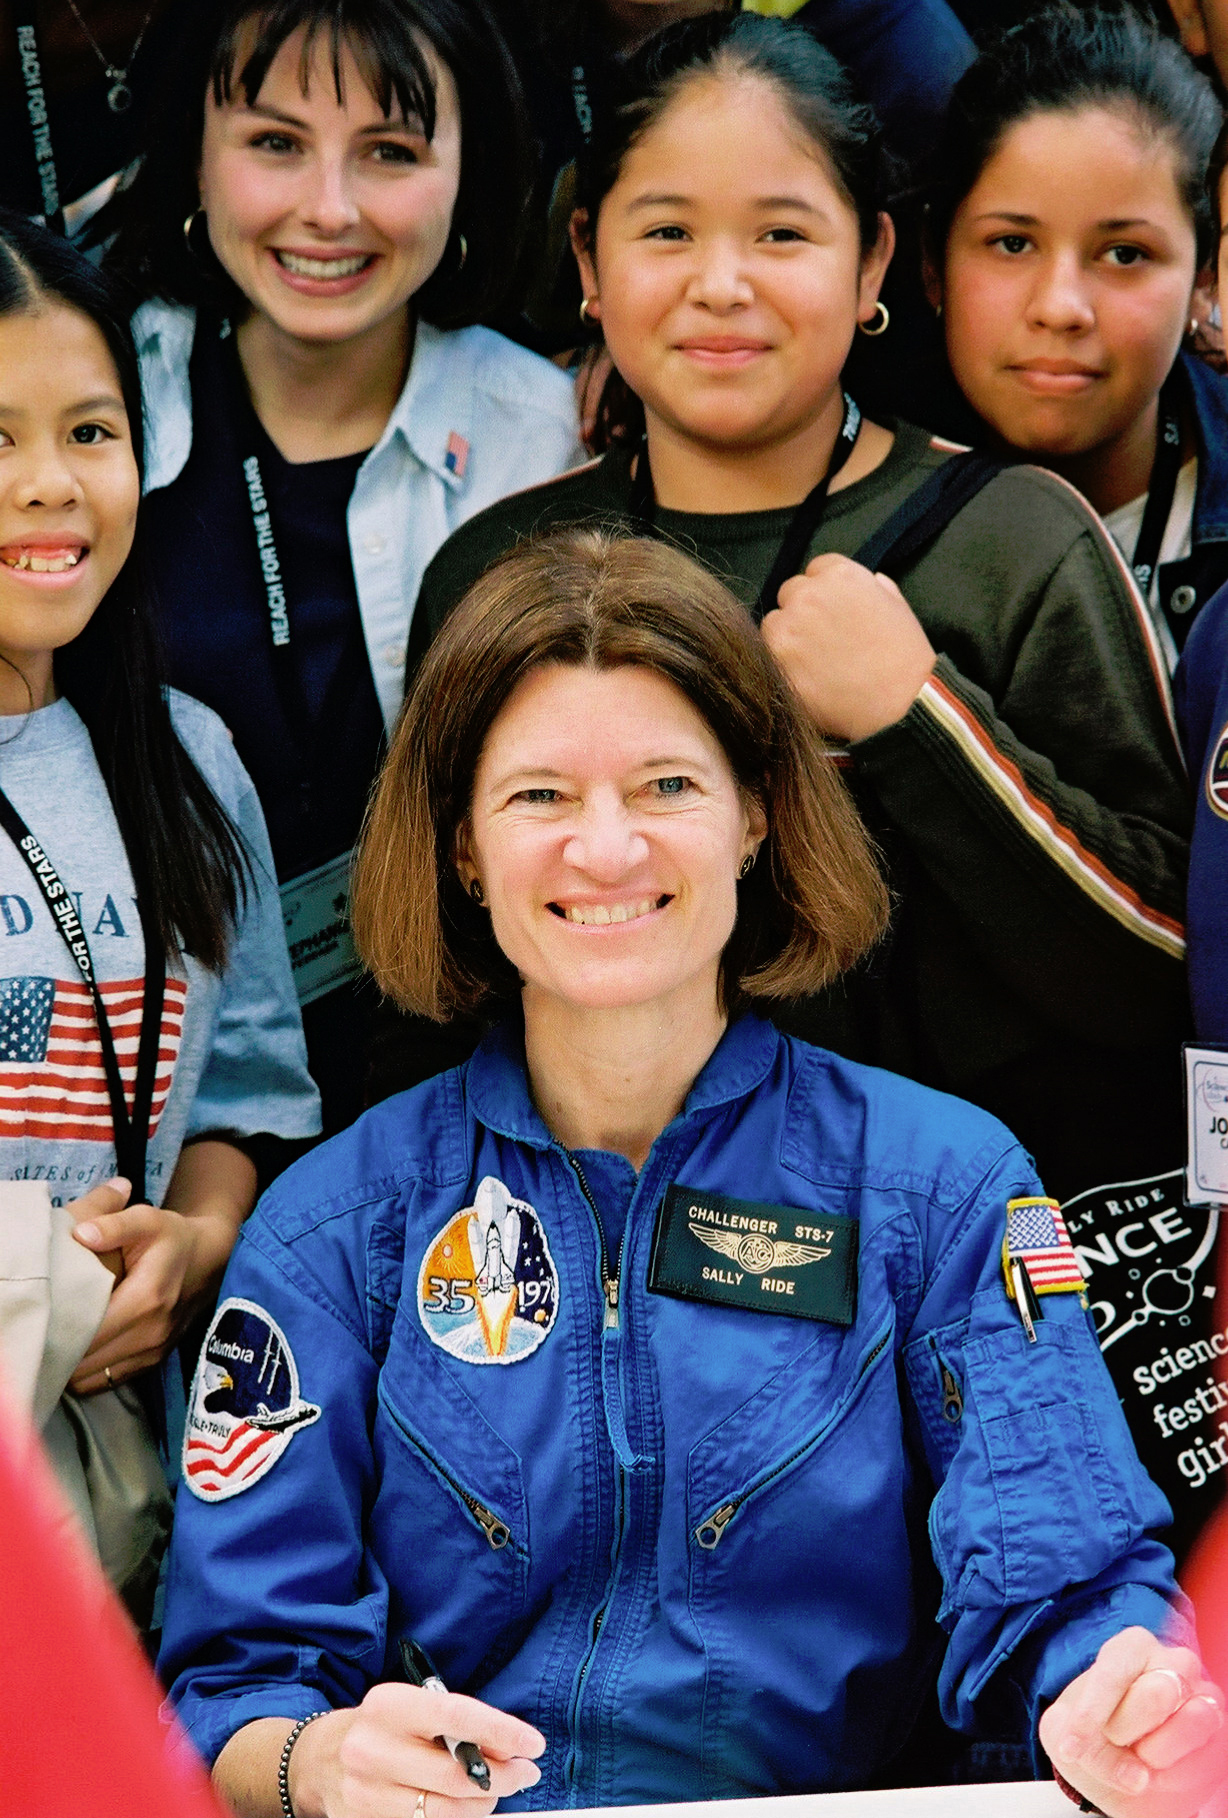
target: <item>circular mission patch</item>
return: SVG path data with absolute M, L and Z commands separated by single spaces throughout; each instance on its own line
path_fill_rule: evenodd
M 509 1364 L 525 1360 L 539 1347 L 555 1323 L 559 1294 L 558 1277 L 541 1221 L 529 1202 L 515 1198 L 498 1178 L 488 1175 L 478 1185 L 473 1204 L 454 1215 L 428 1246 L 417 1280 L 420 1320 L 430 1340 L 458 1359 L 475 1364 Z

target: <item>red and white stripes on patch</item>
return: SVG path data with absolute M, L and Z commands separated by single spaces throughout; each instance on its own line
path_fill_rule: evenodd
M 1060 822 L 1050 805 L 1031 790 L 1018 766 L 1001 752 L 971 710 L 937 675 L 928 678 L 917 702 L 956 744 L 984 783 L 1055 865 L 1097 904 L 1123 926 L 1177 959 L 1184 958 L 1185 942 L 1182 924 L 1147 905 L 1133 888 L 1119 879 Z

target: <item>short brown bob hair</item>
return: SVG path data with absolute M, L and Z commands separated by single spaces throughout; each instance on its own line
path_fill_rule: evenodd
M 440 1021 L 518 996 L 519 979 L 494 942 L 489 913 L 469 899 L 455 867 L 457 836 L 469 813 L 475 774 L 487 732 L 519 683 L 543 663 L 606 669 L 637 664 L 670 681 L 697 710 L 720 744 L 741 790 L 764 809 L 769 830 L 755 865 L 738 887 L 738 919 L 722 959 L 721 998 L 731 1011 L 753 998 L 788 999 L 816 992 L 857 960 L 879 936 L 886 921 L 887 895 L 867 835 L 820 737 L 777 668 L 747 612 L 712 574 L 677 550 L 659 542 L 587 529 L 566 531 L 523 543 L 480 577 L 448 619 L 425 659 L 392 740 L 362 836 L 351 896 L 356 944 L 382 990 L 405 1009 Z

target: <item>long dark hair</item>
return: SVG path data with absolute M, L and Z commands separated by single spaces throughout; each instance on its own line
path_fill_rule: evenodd
M 1037 114 L 1103 107 L 1136 121 L 1147 135 L 1168 142 L 1174 154 L 1178 189 L 1195 230 L 1199 266 L 1215 256 L 1215 221 L 1205 178 L 1223 115 L 1211 84 L 1180 47 L 1129 6 L 1083 8 L 1065 3 L 1050 6 L 983 43 L 978 56 L 956 85 L 935 153 L 930 186 L 927 235 L 933 253 L 940 258 L 955 214 L 1012 126 Z
M 616 181 L 629 152 L 691 81 L 718 75 L 754 75 L 771 85 L 803 134 L 823 156 L 841 192 L 856 215 L 863 253 L 873 249 L 891 188 L 893 168 L 874 110 L 860 97 L 846 71 L 805 27 L 754 13 L 711 13 L 664 28 L 625 61 L 614 78 L 607 104 L 598 116 L 579 174 L 578 203 L 587 213 L 587 232 L 591 246 L 601 205 Z M 597 436 L 601 444 L 637 438 L 643 429 L 643 408 L 616 373 L 603 396 Z
M 54 671 L 58 691 L 71 702 L 88 729 L 149 925 L 158 932 L 168 960 L 185 950 L 215 972 L 225 963 L 229 937 L 249 883 L 249 862 L 242 839 L 176 735 L 163 685 L 151 612 L 142 579 L 139 532 L 133 551 L 83 631 L 55 654 Z M 0 317 L 36 311 L 50 300 L 78 312 L 98 327 L 115 365 L 139 470 L 143 453 L 142 414 L 138 361 L 128 325 L 125 302 L 114 283 L 60 237 L 7 210 L 0 212 Z
M 487 319 L 500 305 L 512 276 L 532 170 L 524 111 L 516 68 L 485 0 L 227 0 L 184 7 L 183 36 L 149 126 L 136 173 L 99 217 L 101 235 L 114 235 L 106 261 L 131 287 L 136 297 L 154 297 L 241 315 L 248 304 L 212 253 L 205 231 L 184 231 L 199 202 L 197 178 L 207 95 L 221 105 L 237 91 L 253 103 L 281 46 L 300 29 L 305 34 L 299 72 L 304 92 L 316 43 L 327 45 L 338 99 L 342 97 L 341 56 L 349 48 L 382 111 L 420 121 L 429 140 L 435 129 L 437 98 L 427 48 L 450 70 L 458 94 L 461 130 L 461 173 L 451 235 L 441 263 L 415 297 L 415 311 L 440 328 L 463 326 Z

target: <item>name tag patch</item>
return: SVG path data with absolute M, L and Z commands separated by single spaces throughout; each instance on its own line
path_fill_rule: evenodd
M 848 1326 L 854 1322 L 856 1299 L 857 1221 L 847 1217 L 741 1200 L 676 1184 L 668 1187 L 657 1221 L 648 1279 L 648 1291 L 673 1297 Z

